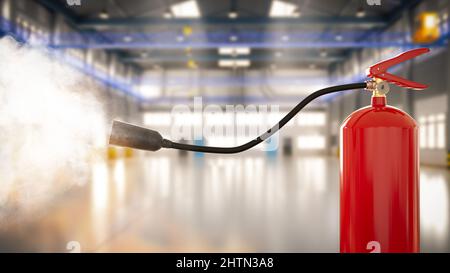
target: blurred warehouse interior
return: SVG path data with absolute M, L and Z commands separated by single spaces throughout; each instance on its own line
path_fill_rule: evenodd
M 304 0 L 174 0 L 136 1 L 114 0 L 96 1 L 74 0 L 0 0 L 0 36 L 11 36 L 17 41 L 38 49 L 42 48 L 53 58 L 78 71 L 89 89 L 79 91 L 95 96 L 105 111 L 104 129 L 98 131 L 96 150 L 106 158 L 89 161 L 87 182 L 54 194 L 37 215 L 28 215 L 17 221 L 11 220 L 11 196 L 4 203 L 0 226 L 0 251 L 70 251 L 74 245 L 84 251 L 307 251 L 338 252 L 339 162 L 339 127 L 351 112 L 369 104 L 371 94 L 367 92 L 349 92 L 329 96 L 315 102 L 288 124 L 277 137 L 277 149 L 265 152 L 260 146 L 240 155 L 217 156 L 169 151 L 151 153 L 106 146 L 110 121 L 116 119 L 156 129 L 170 139 L 172 127 L 182 124 L 192 128 L 201 126 L 255 125 L 268 129 L 303 98 L 314 91 L 327 86 L 364 80 L 366 67 L 408 49 L 424 46 L 430 47 L 433 52 L 393 69 L 395 74 L 430 86 L 426 91 L 406 91 L 391 85 L 388 103 L 409 113 L 420 123 L 422 251 L 450 251 L 450 186 L 449 95 L 450 85 L 449 22 L 450 2 L 443 0 L 416 1 L 410 0 L 359 1 L 355 0 L 318 1 Z M 175 116 L 172 112 L 174 105 L 194 107 L 195 98 L 201 98 L 203 105 L 219 105 L 225 113 L 211 116 L 194 113 Z M 218 137 L 185 140 L 206 145 L 231 146 L 243 143 L 256 135 Z M 278 112 L 237 114 L 225 112 L 225 105 L 260 105 L 277 106 Z

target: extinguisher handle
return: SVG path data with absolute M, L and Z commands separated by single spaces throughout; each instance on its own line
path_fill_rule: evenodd
M 402 87 L 419 90 L 425 89 L 429 86 L 419 83 L 388 73 L 387 70 L 391 67 L 416 57 L 423 54 L 427 53 L 431 50 L 427 48 L 419 48 L 404 52 L 394 57 L 377 63 L 369 67 L 367 73 L 367 77 L 374 78 L 384 80 Z
M 418 90 L 422 90 L 428 88 L 428 85 L 423 84 L 405 79 L 401 77 L 388 73 L 384 73 L 377 77 L 378 78 L 397 85 L 398 86 L 406 88 Z

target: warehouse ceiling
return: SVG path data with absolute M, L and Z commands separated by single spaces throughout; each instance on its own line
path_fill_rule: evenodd
M 75 11 L 79 16 L 95 18 L 98 16 L 99 12 L 105 9 L 110 13 L 111 17 L 162 17 L 165 10 L 174 4 L 183 2 L 186 0 L 156 0 L 152 1 L 144 0 L 105 0 L 101 1 L 82 1 L 82 5 L 76 7 Z M 357 9 L 361 7 L 366 7 L 366 12 L 368 16 L 373 15 L 388 15 L 392 10 L 406 2 L 401 0 L 383 0 L 381 5 L 369 6 L 365 0 L 338 0 L 328 1 L 306 0 L 287 0 L 285 1 L 297 5 L 304 15 L 318 16 L 323 15 L 346 15 L 350 16 L 354 15 Z M 197 0 L 201 15 L 205 17 L 227 17 L 229 11 L 233 6 L 240 15 L 264 17 L 268 16 L 271 4 L 271 0 L 206 0 Z M 57 0 L 62 4 L 66 5 L 66 0 Z
M 288 18 L 276 18 L 269 16 L 273 0 L 196 0 L 200 15 L 200 18 L 174 18 L 171 6 L 187 1 L 169 0 L 126 0 L 82 1 L 80 6 L 68 6 L 66 0 L 40 0 L 48 7 L 63 14 L 87 35 L 95 36 L 87 43 L 75 44 L 71 41 L 64 43 L 61 47 L 91 48 L 104 49 L 117 52 L 124 62 L 132 63 L 144 69 L 190 67 L 217 68 L 219 60 L 227 59 L 231 61 L 244 58 L 250 61 L 251 68 L 266 67 L 293 67 L 297 68 L 320 67 L 326 68 L 332 63 L 343 60 L 348 52 L 349 45 L 344 42 L 351 43 L 351 47 L 358 48 L 358 42 L 364 39 L 371 32 L 384 27 L 396 16 L 415 2 L 408 0 L 383 0 L 381 5 L 367 5 L 371 1 L 355 0 L 315 1 L 311 0 L 283 0 L 283 2 L 294 5 L 296 14 Z M 220 55 L 218 51 L 221 47 L 249 48 L 251 53 L 244 55 Z M 238 16 L 231 18 L 230 11 Z M 169 12 L 171 18 L 166 17 Z

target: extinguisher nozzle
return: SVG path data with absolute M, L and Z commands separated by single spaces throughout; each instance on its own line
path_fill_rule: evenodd
M 138 149 L 153 151 L 157 151 L 162 147 L 163 139 L 159 132 L 145 128 L 123 122 L 114 120 L 112 126 L 111 134 L 110 135 L 109 144 L 114 145 Z

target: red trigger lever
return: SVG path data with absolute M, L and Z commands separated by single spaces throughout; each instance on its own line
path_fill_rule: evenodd
M 387 70 L 391 67 L 416 57 L 425 53 L 427 53 L 431 50 L 427 48 L 419 48 L 404 52 L 390 59 L 382 61 L 368 68 L 367 72 L 367 76 L 371 78 L 383 80 L 397 85 L 401 87 L 419 90 L 425 89 L 429 86 L 423 84 L 408 80 L 398 76 L 388 73 Z

